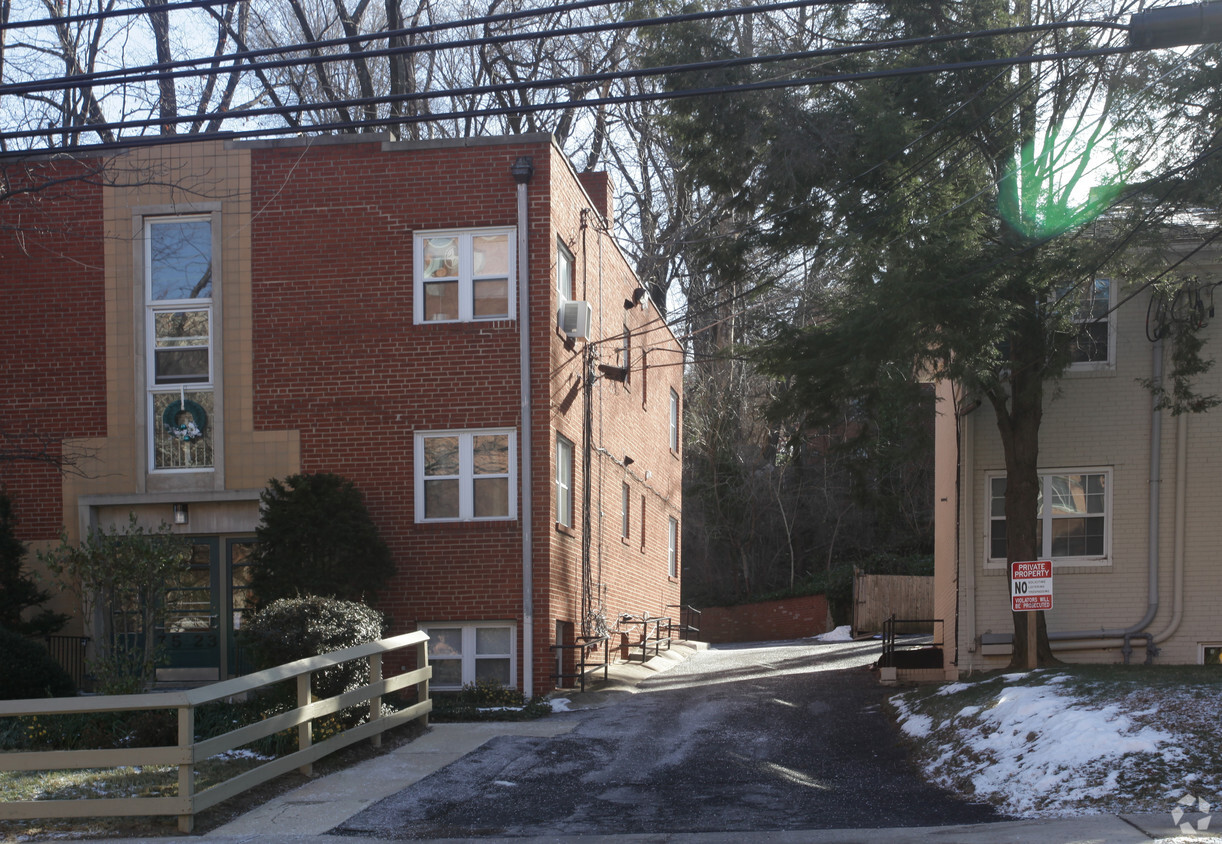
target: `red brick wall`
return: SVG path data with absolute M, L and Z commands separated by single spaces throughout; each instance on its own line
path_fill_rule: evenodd
M 101 189 L 91 163 L 49 162 L 38 165 L 37 175 L 31 178 L 22 167 L 9 163 L 4 170 L 17 193 L 0 203 L 0 432 L 0 449 L 44 450 L 53 458 L 62 456 L 62 438 L 106 436 L 106 355 L 103 237 Z M 0 460 L 0 482 L 14 502 L 19 536 L 24 541 L 56 538 L 63 525 L 61 478 L 56 468 L 44 462 Z M 20 188 L 46 186 L 25 194 Z
M 828 632 L 828 609 L 825 595 L 815 595 L 728 607 L 702 608 L 698 623 L 700 628 L 699 640 L 714 643 L 769 641 L 804 638 Z
M 527 189 L 532 416 L 534 671 L 536 691 L 552 687 L 554 622 L 570 621 L 580 633 L 582 596 L 581 523 L 584 398 L 557 410 L 580 368 L 582 345 L 568 351 L 555 325 L 555 242 L 558 234 L 572 240 L 581 292 L 600 306 L 595 290 L 602 289 L 612 342 L 617 342 L 625 319 L 651 341 L 678 346 L 652 310 L 626 313 L 622 304 L 637 284 L 609 235 L 589 229 L 580 244 L 582 208 L 589 205 L 577 178 L 547 140 L 383 151 L 379 143 L 260 148 L 252 150 L 252 301 L 255 428 L 300 430 L 302 469 L 342 473 L 361 489 L 400 569 L 379 603 L 399 632 L 422 622 L 515 621 L 519 626 L 519 654 L 523 653 L 521 521 L 417 524 L 414 517 L 413 436 L 416 431 L 497 427 L 516 429 L 521 451 L 518 321 L 413 326 L 412 235 L 416 230 L 517 225 L 517 189 L 509 169 L 519 156 L 531 156 L 536 171 Z M 660 370 L 648 405 L 639 387 L 599 384 L 599 442 L 607 454 L 635 453 L 634 496 L 646 495 L 649 523 L 644 550 L 636 533 L 628 546 L 620 542 L 619 497 L 624 470 L 611 463 L 593 477 L 602 487 L 606 516 L 591 566 L 612 621 L 619 612 L 661 612 L 667 603 L 678 603 L 679 579 L 666 577 L 667 514 L 678 515 L 679 461 L 666 447 L 668 384 L 680 388 L 681 366 Z M 558 531 L 555 524 L 555 425 L 576 445 L 575 530 Z
M 520 618 L 520 525 L 516 522 L 417 525 L 414 518 L 413 433 L 424 429 L 518 428 L 518 324 L 512 320 L 477 324 L 413 325 L 412 235 L 418 229 L 513 225 L 516 221 L 515 187 L 508 168 L 522 149 L 502 146 L 464 150 L 384 152 L 375 144 L 255 150 L 252 159 L 252 207 L 259 209 L 252 233 L 252 282 L 256 429 L 299 429 L 303 471 L 336 471 L 359 486 L 401 570 L 379 603 L 400 630 L 428 620 L 496 620 Z
M 638 284 L 614 239 L 593 215 L 580 213 L 591 204 L 581 188 L 593 189 L 592 203 L 601 214 L 600 196 L 610 197 L 610 184 L 602 174 L 582 174 L 580 179 L 560 178 L 559 171 L 568 167 L 557 156 L 553 186 L 551 253 L 556 254 L 555 238 L 564 241 L 574 256 L 574 298 L 591 302 L 594 314 L 590 344 L 579 341 L 570 349 L 553 329 L 549 368 L 553 374 L 551 423 L 577 446 L 575 527 L 571 535 L 550 527 L 552 558 L 564 561 L 553 588 L 555 615 L 582 629 L 581 522 L 584 489 L 581 458 L 587 395 L 582 387 L 583 354 L 589 350 L 595 364 L 620 366 L 624 326 L 632 332 L 630 381 L 625 385 L 596 375 L 590 411 L 593 429 L 590 505 L 593 536 L 590 562 L 593 609 L 601 609 L 610 628 L 621 614 L 669 615 L 668 606 L 680 603 L 680 577 L 667 577 L 667 534 L 669 517 L 679 518 L 681 503 L 681 460 L 668 446 L 670 388 L 682 393 L 679 347 L 655 308 L 623 307 Z M 630 500 L 629 537 L 621 537 L 621 489 L 628 483 Z M 560 302 L 553 290 L 550 308 L 553 315 Z M 646 373 L 644 351 L 649 350 Z

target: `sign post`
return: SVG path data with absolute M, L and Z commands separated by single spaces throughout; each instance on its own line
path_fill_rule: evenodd
M 1013 612 L 1033 612 L 1053 609 L 1053 574 L 1051 561 L 1016 561 L 1011 564 L 1011 592 Z M 1037 655 L 1036 618 L 1029 616 L 1027 620 L 1027 666 L 1029 670 L 1037 667 Z

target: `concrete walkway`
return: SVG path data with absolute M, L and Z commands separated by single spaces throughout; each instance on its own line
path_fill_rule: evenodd
M 262 806 L 205 835 L 149 839 L 105 839 L 109 842 L 152 840 L 166 844 L 232 844 L 294 842 L 353 842 L 353 836 L 328 835 L 329 831 L 381 799 L 402 790 L 469 753 L 496 736 L 551 737 L 569 733 L 580 719 L 563 715 L 538 721 L 443 724 L 432 725 L 425 735 L 383 755 L 319 779 L 277 797 Z M 1222 837 L 1212 833 L 1184 836 L 1167 815 L 1093 815 L 1076 818 L 1029 820 L 961 826 L 914 828 L 780 831 L 751 833 L 750 841 L 779 844 L 896 844 L 900 842 L 1020 844 L 1136 844 L 1149 841 L 1200 842 Z M 639 683 L 687 658 L 704 645 L 683 643 L 644 664 L 614 665 L 611 679 L 596 691 L 571 694 L 569 708 L 575 711 L 608 705 L 618 695 L 634 693 Z M 582 844 L 619 844 L 637 842 L 659 844 L 743 844 L 744 832 L 673 833 L 581 836 Z M 569 837 L 513 838 L 517 842 L 557 842 L 573 840 Z M 444 840 L 451 842 L 467 841 L 488 844 L 489 838 Z M 385 830 L 385 839 L 395 839 L 395 830 Z

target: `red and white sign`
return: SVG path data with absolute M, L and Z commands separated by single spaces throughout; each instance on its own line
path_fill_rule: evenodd
M 1053 609 L 1053 574 L 1051 561 L 1028 561 L 1026 562 L 1012 562 L 1011 570 L 1012 611 L 1017 612 L 1047 610 Z

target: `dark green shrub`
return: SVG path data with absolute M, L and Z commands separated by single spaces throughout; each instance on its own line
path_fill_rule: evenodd
M 53 659 L 44 646 L 11 631 L 0 629 L 0 699 L 20 699 L 67 696 L 75 694 L 75 686 L 69 674 Z
M 26 615 L 27 610 L 36 609 L 51 598 L 50 592 L 40 587 L 23 566 L 26 548 L 16 535 L 16 520 L 11 501 L 0 489 L 0 628 L 30 636 L 56 633 L 67 622 L 68 616 L 43 608 L 31 616 Z
M 458 692 L 436 692 L 432 695 L 434 707 L 429 719 L 438 722 L 493 721 L 512 721 L 531 720 L 551 714 L 551 706 L 544 697 L 537 696 L 527 700 L 520 690 L 507 687 L 498 682 L 485 680 L 467 684 Z
M 349 481 L 333 473 L 293 474 L 282 481 L 273 479 L 261 495 L 261 521 L 256 531 L 257 539 L 252 562 L 252 588 L 261 607 L 281 598 L 317 595 L 353 601 L 371 600 L 395 571 L 390 551 L 378 533 L 359 490 Z
M 257 668 L 262 669 L 303 658 L 322 654 L 381 638 L 384 630 L 383 615 L 364 604 L 320 596 L 279 599 L 254 614 L 244 623 L 240 640 L 248 649 Z M 368 665 L 363 659 L 315 673 L 312 688 L 315 698 L 329 697 L 362 686 L 368 680 Z

